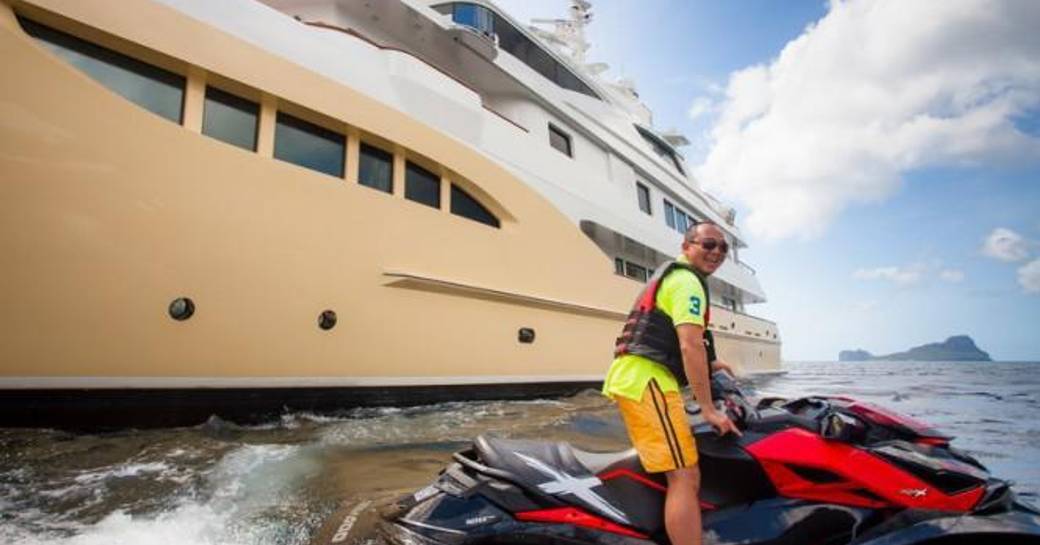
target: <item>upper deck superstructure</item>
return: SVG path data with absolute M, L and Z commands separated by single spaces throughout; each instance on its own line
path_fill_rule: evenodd
M 509 167 L 586 231 L 613 258 L 621 258 L 637 278 L 674 254 L 687 217 L 712 220 L 723 227 L 735 249 L 714 277 L 719 304 L 744 312 L 746 304 L 765 301 L 764 293 L 752 269 L 740 261 L 740 249 L 746 245 L 732 219 L 732 211 L 702 191 L 668 138 L 652 129 L 649 109 L 634 96 L 631 85 L 610 83 L 590 73 L 602 65 L 579 65 L 490 2 L 357 2 L 351 1 L 263 0 L 267 4 L 296 19 L 273 30 L 280 15 L 253 9 L 249 17 L 238 16 L 229 30 L 308 67 L 366 92 L 459 138 Z M 389 77 L 406 84 L 380 83 L 377 70 L 357 70 L 359 63 L 401 62 L 402 51 L 423 62 Z M 228 7 L 169 0 L 171 4 L 213 24 L 226 24 Z M 570 154 L 554 152 L 550 145 L 554 130 L 569 138 Z M 638 185 L 648 190 L 649 213 L 640 210 Z M 503 127 L 496 117 L 504 117 L 514 128 Z M 335 60 L 350 57 L 349 65 Z

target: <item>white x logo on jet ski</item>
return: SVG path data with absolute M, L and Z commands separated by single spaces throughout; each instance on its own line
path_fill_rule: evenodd
M 591 489 L 603 484 L 597 477 L 575 477 L 565 472 L 549 466 L 538 460 L 519 453 L 513 453 L 524 461 L 527 465 L 554 480 L 538 485 L 539 489 L 548 494 L 570 494 L 595 507 L 623 524 L 631 524 L 624 514 Z

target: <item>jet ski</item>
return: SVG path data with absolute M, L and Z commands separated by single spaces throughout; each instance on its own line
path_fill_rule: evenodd
M 712 376 L 714 398 L 740 428 L 743 436 L 720 436 L 706 423 L 693 424 L 702 478 L 701 498 L 705 544 L 919 545 L 923 544 L 1000 543 L 1040 545 L 1040 511 L 1017 497 L 1008 481 L 992 477 L 980 461 L 950 445 L 952 438 L 922 422 L 869 403 L 842 396 L 812 396 L 795 399 L 765 398 L 753 406 L 736 382 L 723 373 Z M 433 483 L 382 508 L 379 530 L 390 542 L 419 545 L 536 544 L 650 545 L 669 543 L 663 523 L 665 476 L 644 472 L 634 449 L 613 453 L 586 452 L 566 443 L 480 437 L 467 449 L 457 453 Z

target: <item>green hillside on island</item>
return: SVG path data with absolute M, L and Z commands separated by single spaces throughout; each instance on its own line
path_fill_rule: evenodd
M 951 336 L 944 342 L 927 344 L 914 347 L 904 352 L 876 356 L 867 351 L 861 349 L 853 350 L 844 350 L 839 353 L 839 361 L 992 361 L 988 353 L 979 349 L 971 338 L 966 335 Z

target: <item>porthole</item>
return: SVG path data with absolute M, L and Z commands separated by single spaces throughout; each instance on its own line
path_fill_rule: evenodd
M 330 330 L 336 325 L 337 321 L 337 317 L 336 313 L 332 310 L 325 310 L 319 315 L 318 322 L 319 327 L 323 330 Z
M 180 297 L 173 300 L 168 307 L 168 313 L 174 320 L 183 321 L 191 318 L 195 311 L 195 304 L 190 298 L 184 297 Z
M 534 342 L 535 338 L 535 332 L 533 328 L 524 327 L 519 329 L 518 334 L 518 340 L 520 343 L 529 344 Z

